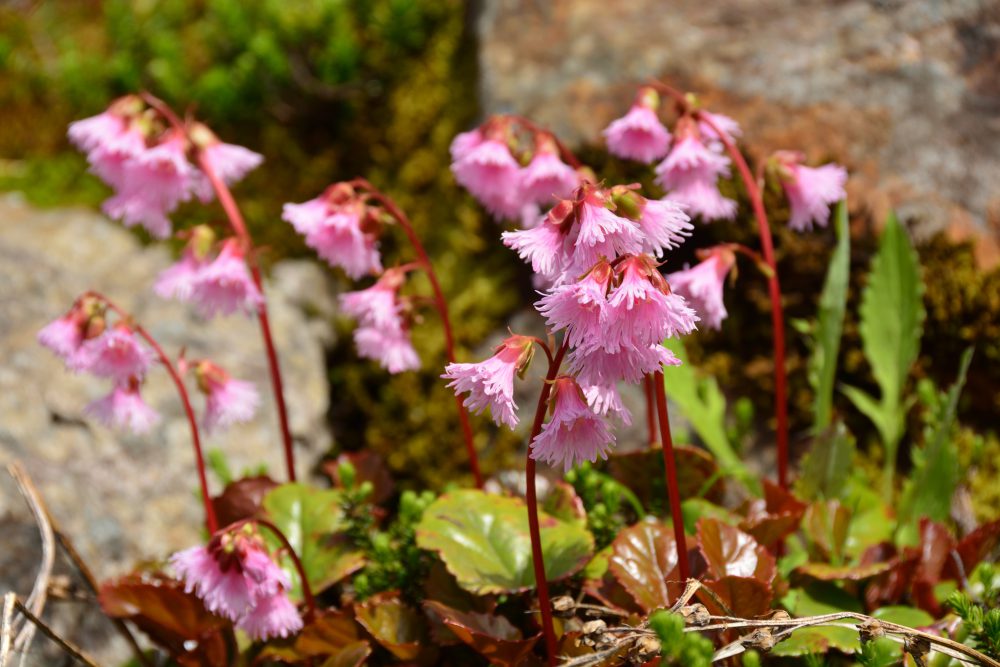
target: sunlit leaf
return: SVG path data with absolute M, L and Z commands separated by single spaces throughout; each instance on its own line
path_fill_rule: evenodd
M 262 502 L 265 496 L 279 484 L 267 476 L 262 475 L 237 480 L 226 485 L 222 494 L 212 499 L 213 506 L 220 526 L 226 526 L 243 519 L 247 519 L 255 517 L 261 509 Z
M 701 519 L 697 526 L 697 535 L 699 548 L 707 563 L 710 576 L 719 579 L 727 576 L 756 578 L 768 584 L 776 574 L 776 562 L 773 556 L 750 535 L 734 527 L 712 519 Z
M 801 473 L 795 484 L 796 491 L 806 500 L 839 499 L 851 470 L 856 449 L 855 439 L 842 422 L 838 421 L 831 426 L 815 434 L 810 447 L 801 464 Z
M 890 605 L 875 610 L 871 615 L 878 619 L 912 628 L 920 628 L 929 626 L 933 624 L 935 619 L 924 610 L 908 606 Z
M 621 531 L 613 542 L 609 570 L 617 581 L 634 599 L 645 612 L 670 606 L 683 588 L 678 568 L 677 548 L 672 528 L 653 520 L 646 520 Z
M 436 647 L 428 642 L 428 623 L 422 614 L 402 601 L 396 593 L 389 592 L 378 594 L 355 606 L 356 619 L 379 643 L 400 660 L 428 659 L 428 652 L 436 652 Z

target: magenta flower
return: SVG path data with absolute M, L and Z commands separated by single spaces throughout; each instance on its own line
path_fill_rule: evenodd
M 276 637 L 288 637 L 297 633 L 303 628 L 303 621 L 296 608 L 283 590 L 271 595 L 259 598 L 253 606 L 237 623 L 237 627 L 247 633 L 252 639 L 261 641 Z
M 85 322 L 75 308 L 71 312 L 49 323 L 38 332 L 37 341 L 42 345 L 50 350 L 69 365 L 83 342 Z
M 797 231 L 810 231 L 814 223 L 824 228 L 828 223 L 830 205 L 839 201 L 846 196 L 844 188 L 847 178 L 847 172 L 841 165 L 829 164 L 816 168 L 811 168 L 799 164 L 800 155 L 781 151 L 778 158 L 782 163 L 781 181 L 789 201 L 791 212 L 788 226 Z
M 642 252 L 643 234 L 636 224 L 626 218 L 620 217 L 604 206 L 597 193 L 589 194 L 580 207 L 578 220 L 573 241 L 572 262 L 568 270 L 582 272 L 588 270 L 601 258 L 612 260 L 620 255 Z
M 669 197 L 679 203 L 686 206 L 688 211 L 699 215 L 707 221 L 733 218 L 736 213 L 736 202 L 722 196 L 717 187 L 718 177 L 729 175 L 729 159 L 705 146 L 692 123 L 684 124 L 679 123 L 678 138 L 668 156 L 656 167 L 657 183 L 666 190 Z
M 623 425 L 628 426 L 632 423 L 631 413 L 625 405 L 615 383 L 606 385 L 594 385 L 583 388 L 583 392 L 589 406 L 596 413 L 602 416 L 614 415 Z
M 521 186 L 525 200 L 542 204 L 571 197 L 580 183 L 580 178 L 576 171 L 560 159 L 558 149 L 551 137 L 540 133 L 536 139 L 536 148 L 534 156 L 526 168 L 521 171 Z
M 564 472 L 584 461 L 594 462 L 599 457 L 605 459 L 615 440 L 606 422 L 589 407 L 576 380 L 563 375 L 555 380 L 552 389 L 552 416 L 531 444 L 531 457 L 554 466 L 562 465 Z
M 521 259 L 531 264 L 532 269 L 535 273 L 547 278 L 554 278 L 562 269 L 562 259 L 565 236 L 559 226 L 546 218 L 534 228 L 509 232 L 502 232 L 501 237 L 504 245 L 516 251 Z
M 120 384 L 126 384 L 134 377 L 141 380 L 145 375 L 154 358 L 153 352 L 143 345 L 132 331 L 125 324 L 119 324 L 95 337 L 84 341 L 70 361 L 71 368 L 76 371 L 85 371 L 97 376 L 109 378 Z
M 506 425 L 512 429 L 517 425 L 518 419 L 516 414 L 517 406 L 514 400 L 514 373 L 521 373 L 530 361 L 533 348 L 533 339 L 516 335 L 507 339 L 498 347 L 494 356 L 480 363 L 454 363 L 448 364 L 442 377 L 453 381 L 447 385 L 453 388 L 458 395 L 465 393 L 469 394 L 464 403 L 467 408 L 477 413 L 481 413 L 489 406 L 493 421 L 499 425 Z
M 305 237 L 306 244 L 312 248 L 332 266 L 340 266 L 352 279 L 358 279 L 366 275 L 381 273 L 382 267 L 376 235 L 362 229 L 363 206 L 358 201 L 347 201 L 341 204 L 331 203 L 325 195 L 301 204 L 285 204 L 282 217 Z
M 160 418 L 157 412 L 144 402 L 140 394 L 138 381 L 133 378 L 128 382 L 116 385 L 110 394 L 87 405 L 84 409 L 85 414 L 96 419 L 106 426 L 113 428 L 124 428 L 136 434 L 144 434 L 150 431 Z
M 698 318 L 693 310 L 689 308 L 681 296 L 673 294 L 649 256 L 640 255 L 625 259 L 616 269 L 622 280 L 612 291 L 608 299 L 607 326 L 603 337 L 605 350 L 616 353 L 622 348 L 646 348 L 662 341 L 666 338 L 689 334 L 695 329 Z
M 502 133 L 498 132 L 493 133 L 501 136 L 484 136 L 484 140 L 473 146 L 451 164 L 451 168 L 457 182 L 465 188 L 498 218 L 512 218 L 517 217 L 526 200 L 520 190 L 521 168 L 502 139 Z
M 603 346 L 605 339 L 608 305 L 606 296 L 612 273 L 611 265 L 602 259 L 579 281 L 555 287 L 534 305 L 546 319 L 550 328 L 554 331 L 565 329 L 568 342 L 572 347 L 589 349 Z
M 654 91 L 644 89 L 639 91 L 637 100 L 625 116 L 614 121 L 603 131 L 610 152 L 618 157 L 648 163 L 663 158 L 667 153 L 671 138 L 669 132 L 657 116 L 658 97 Z
M 263 156 L 242 146 L 215 141 L 209 144 L 203 150 L 204 157 L 218 176 L 229 186 L 241 180 L 251 171 L 257 168 L 263 161 Z
M 264 303 L 264 298 L 254 281 L 246 264 L 243 252 L 234 238 L 225 242 L 217 257 L 199 269 L 190 287 L 190 298 L 202 316 L 209 318 L 219 314 L 228 315 L 240 310 L 249 314 L 258 312 Z
M 354 340 L 360 357 L 378 361 L 389 373 L 395 374 L 406 371 L 419 369 L 421 364 L 419 357 L 412 345 L 408 331 L 400 326 L 381 328 L 364 326 L 357 328 L 354 333 Z
M 684 297 L 709 327 L 718 330 L 728 314 L 723 301 L 723 295 L 725 279 L 735 263 L 735 255 L 730 249 L 720 246 L 709 251 L 707 258 L 693 267 L 666 275 L 666 279 L 673 291 Z
M 652 200 L 640 198 L 640 215 L 637 222 L 645 237 L 643 241 L 643 251 L 659 258 L 663 256 L 665 250 L 671 250 L 683 243 L 690 234 L 693 227 L 690 222 L 690 218 L 686 215 L 679 204 L 669 199 Z

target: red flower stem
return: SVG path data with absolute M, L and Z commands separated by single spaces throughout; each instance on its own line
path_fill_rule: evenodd
M 351 181 L 351 185 L 366 190 L 369 196 L 381 204 L 385 211 L 397 221 L 406 234 L 431 285 L 434 296 L 435 306 L 441 320 L 444 333 L 447 358 L 450 363 L 455 363 L 456 359 L 454 339 L 446 300 L 430 259 L 410 220 L 398 205 L 389 197 L 377 189 L 366 179 L 358 178 Z M 454 395 L 470 467 L 477 488 L 483 488 L 483 480 L 474 443 L 474 437 L 468 415 L 461 397 Z
M 258 312 L 258 316 L 266 354 L 271 382 L 278 413 L 288 479 L 293 482 L 296 480 L 293 444 L 288 417 L 279 362 L 274 344 L 267 310 L 266 299 L 264 299 Z M 208 178 L 220 202 L 235 233 L 244 246 L 247 264 L 254 282 L 263 297 L 264 291 L 261 275 L 253 254 L 253 243 L 242 215 L 229 189 L 206 158 L 204 151 L 199 151 L 198 156 L 199 165 Z
M 771 233 L 761 191 L 744 157 L 724 132 L 721 131 L 707 115 L 695 112 L 696 118 L 713 129 L 720 139 L 740 172 L 753 208 L 758 227 L 764 259 L 771 272 L 768 281 L 772 320 L 776 419 L 777 424 L 778 480 L 782 489 L 788 490 L 788 465 L 789 459 L 784 328 L 780 286 Z
M 282 531 L 273 523 L 265 519 L 256 518 L 245 521 L 256 523 L 270 530 L 280 541 L 292 561 L 300 579 L 303 595 L 307 608 L 306 617 L 305 619 L 307 623 L 314 620 L 317 610 L 315 599 L 307 578 L 303 564 L 289 541 Z
M 646 375 L 644 384 L 646 403 L 646 410 L 648 437 L 648 442 L 651 446 L 657 441 L 656 424 L 656 412 L 653 382 L 652 376 Z
M 531 445 L 540 432 L 546 413 L 552 385 L 568 347 L 568 340 L 564 340 L 555 357 L 549 365 L 547 375 L 542 387 L 530 436 L 526 460 L 526 497 L 532 553 L 532 560 L 542 620 L 542 627 L 546 645 L 548 665 L 552 666 L 556 665 L 557 647 L 552 617 L 552 611 L 545 571 L 541 541 L 536 488 L 536 462 L 531 456 Z
M 105 296 L 97 292 L 91 291 L 86 294 L 97 299 L 104 303 L 122 319 L 129 323 L 132 329 L 138 334 L 151 346 L 173 381 L 184 409 L 190 428 L 201 492 L 206 519 L 206 528 L 211 535 L 218 531 L 218 524 L 208 487 L 206 469 L 196 417 L 190 401 L 189 395 L 182 379 L 170 359 L 152 335 L 143 327 L 135 322 L 134 318 Z
M 677 550 L 680 575 L 682 581 L 687 581 L 690 576 L 690 570 L 683 517 L 679 494 L 675 456 L 669 422 L 663 373 L 662 369 L 655 372 L 651 381 L 655 384 L 656 401 L 662 442 L 662 452 L 664 461 L 669 502 Z

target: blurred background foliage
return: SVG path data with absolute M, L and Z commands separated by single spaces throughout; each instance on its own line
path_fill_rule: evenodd
M 19 190 L 38 205 L 98 204 L 108 193 L 64 139 L 68 122 L 100 112 L 116 96 L 146 88 L 179 109 L 189 109 L 226 139 L 263 153 L 267 160 L 236 192 L 266 261 L 308 253 L 279 215 L 282 202 L 311 199 L 329 183 L 362 174 L 398 200 L 424 238 L 449 296 L 463 359 L 484 355 L 483 342 L 533 299 L 528 271 L 498 241 L 498 229 L 454 183 L 447 166 L 450 138 L 478 122 L 476 53 L 470 4 L 457 0 L 256 0 L 22 0 L 0 6 L 0 190 Z M 451 395 L 439 378 L 443 353 L 440 326 L 430 315 L 417 331 L 416 342 L 427 370 L 390 378 L 371 363 L 355 363 L 348 322 L 338 323 L 342 335 L 328 356 L 333 398 L 330 417 L 339 449 L 375 448 L 408 483 L 439 486 L 466 474 Z M 927 286 L 924 349 L 913 380 L 929 376 L 941 387 L 952 381 L 961 351 L 972 344 L 978 349 L 960 414 L 964 425 L 981 432 L 996 428 L 1000 366 L 1000 272 L 978 271 L 969 247 L 935 238 L 919 246 Z M 750 398 L 761 427 L 761 445 L 770 441 L 771 388 L 770 333 L 765 283 L 746 265 L 727 301 L 732 317 L 721 332 L 703 332 L 692 339 L 692 359 L 715 375 L 728 396 Z M 780 267 L 789 318 L 812 319 L 834 237 L 829 229 L 801 236 L 785 230 L 781 199 L 773 199 Z M 878 236 L 873 222 L 857 214 L 853 222 L 852 283 L 841 360 L 845 382 L 869 389 L 874 385 L 861 353 L 856 317 L 860 287 Z M 986 491 L 1000 469 L 1000 443 L 992 436 L 965 451 L 981 512 L 1000 506 Z M 805 434 L 810 423 L 805 344 L 791 331 L 789 365 L 794 433 Z M 700 227 L 694 238 L 671 260 L 675 266 L 694 260 L 693 249 L 724 240 L 756 245 L 753 224 L 744 220 Z M 476 425 L 487 471 L 511 464 L 520 440 L 479 418 Z M 582 147 L 580 156 L 611 181 L 649 180 L 649 171 L 611 159 L 600 147 Z M 863 444 L 873 429 L 838 396 L 838 407 Z M 220 214 L 214 208 L 191 205 L 174 217 L 180 223 L 211 221 Z M 406 258 L 408 250 L 391 231 L 384 245 L 389 261 Z M 797 439 L 799 453 L 808 445 L 805 435 Z M 729 195 L 743 197 L 731 183 Z M 921 426 L 914 414 L 911 433 Z

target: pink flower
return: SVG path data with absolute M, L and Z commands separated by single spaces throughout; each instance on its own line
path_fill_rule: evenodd
M 77 352 L 70 361 L 71 369 L 78 371 L 85 371 L 100 377 L 110 378 L 121 384 L 128 383 L 131 378 L 143 379 L 154 358 L 153 352 L 140 342 L 134 333 L 126 325 L 119 325 L 82 343 Z
M 637 225 L 626 218 L 620 217 L 604 206 L 596 195 L 589 195 L 581 206 L 573 242 L 572 263 L 568 270 L 582 272 L 587 270 L 602 258 L 612 260 L 623 254 L 637 253 L 642 250 L 643 236 Z
M 743 133 L 736 120 L 722 114 L 718 114 L 705 111 L 701 111 L 700 115 L 711 121 L 725 136 L 731 143 Z M 708 142 L 710 148 L 718 152 L 723 152 L 725 148 L 720 139 L 718 134 L 709 123 L 702 120 L 698 124 L 698 129 L 701 134 Z
M 245 532 L 223 532 L 215 535 L 206 547 L 193 547 L 173 555 L 170 561 L 179 579 L 184 582 L 186 591 L 195 593 L 210 611 L 235 621 L 239 621 L 254 610 L 258 604 L 291 588 L 289 576 L 271 559 L 259 537 Z
M 501 233 L 504 245 L 516 251 L 521 259 L 531 264 L 532 269 L 535 273 L 547 278 L 554 278 L 562 269 L 562 262 L 563 244 L 565 236 L 560 229 L 559 225 L 551 222 L 546 218 L 536 226 L 530 229 Z
M 464 187 L 498 218 L 512 218 L 517 216 L 526 200 L 520 190 L 521 169 L 505 143 L 495 138 L 487 138 L 469 150 L 450 165 L 457 182 Z
M 645 237 L 643 241 L 643 252 L 651 254 L 658 258 L 662 257 L 665 250 L 674 249 L 684 242 L 693 228 L 688 217 L 677 203 L 668 199 L 652 200 L 641 198 L 640 216 L 637 222 Z
M 722 196 L 717 187 L 718 177 L 729 175 L 729 159 L 707 148 L 696 134 L 688 133 L 677 141 L 666 159 L 656 167 L 657 183 L 666 190 L 670 198 L 683 205 L 691 212 L 699 215 L 707 221 L 718 219 L 732 219 L 736 213 L 736 202 Z
M 498 347 L 495 355 L 481 363 L 449 363 L 442 377 L 453 381 L 447 385 L 455 389 L 456 394 L 469 393 L 464 404 L 470 410 L 480 414 L 489 406 L 493 421 L 499 425 L 505 424 L 512 429 L 519 423 L 516 413 L 517 407 L 514 401 L 514 375 L 524 369 L 531 357 L 533 342 L 529 337 L 515 335 L 507 339 Z
M 558 149 L 551 138 L 541 133 L 536 141 L 536 151 L 530 163 L 521 173 L 521 184 L 524 199 L 539 203 L 546 203 L 551 201 L 569 198 L 580 184 L 580 178 L 576 171 L 559 158 Z
M 580 382 L 585 386 L 613 384 L 622 381 L 632 384 L 640 383 L 646 375 L 660 369 L 663 366 L 675 366 L 681 363 L 670 351 L 658 343 L 645 348 L 633 347 L 621 347 L 618 351 L 612 352 L 603 347 L 579 348 L 572 350 L 567 357 L 567 367 L 571 373 L 576 374 Z
M 620 348 L 647 348 L 668 338 L 688 334 L 696 328 L 697 315 L 687 305 L 682 297 L 672 293 L 649 256 L 636 256 L 625 259 L 617 269 L 622 281 L 611 293 L 608 299 L 607 324 L 603 337 L 605 349 L 610 352 L 618 352 Z
M 531 457 L 555 466 L 562 465 L 564 472 L 584 461 L 594 462 L 599 456 L 605 459 L 615 440 L 603 418 L 599 416 L 587 405 L 580 387 L 573 378 L 564 376 L 555 380 L 552 389 L 553 408 L 551 417 L 531 444 Z
M 735 261 L 735 256 L 732 251 L 723 247 L 711 250 L 708 257 L 693 267 L 666 275 L 666 279 L 674 292 L 684 297 L 709 327 L 718 330 L 723 319 L 728 316 L 723 301 L 724 282 Z
M 69 140 L 87 154 L 87 159 L 91 166 L 91 170 L 106 182 L 116 188 L 121 186 L 125 171 L 125 164 L 146 150 L 146 137 L 134 119 L 145 107 L 144 101 L 135 96 L 127 96 L 117 100 L 102 114 L 71 123 L 68 132 Z
M 49 349 L 67 363 L 74 357 L 83 342 L 84 330 L 84 323 L 75 310 L 49 323 L 38 332 L 37 339 L 40 344 Z
M 219 427 L 227 427 L 235 423 L 243 423 L 252 419 L 260 403 L 259 394 L 252 383 L 231 378 L 222 368 L 207 360 L 203 360 L 195 364 L 195 373 L 199 388 L 206 397 L 206 408 L 202 423 L 207 433 Z
M 612 122 L 603 132 L 610 152 L 617 157 L 648 163 L 663 158 L 667 153 L 671 138 L 669 133 L 657 116 L 654 105 L 648 94 L 640 90 L 640 97 L 625 116 Z
M 606 295 L 612 272 L 610 264 L 602 260 L 579 281 L 558 286 L 553 289 L 535 304 L 537 309 L 546 319 L 550 328 L 554 331 L 566 329 L 567 340 L 572 347 L 589 349 L 603 345 L 605 340 L 606 312 L 608 307 Z
M 255 604 L 237 623 L 237 627 L 245 632 L 254 640 L 264 640 L 275 637 L 287 637 L 295 634 L 303 628 L 303 622 L 296 608 L 292 603 L 285 592 L 281 591 L 277 593 L 258 599 Z
M 161 272 L 154 283 L 153 288 L 157 295 L 165 299 L 173 298 L 183 301 L 187 301 L 191 299 L 194 288 L 202 270 L 206 265 L 205 261 L 197 258 L 189 249 L 185 249 L 180 259 L 174 264 Z
M 844 198 L 846 194 L 844 188 L 847 178 L 847 171 L 838 164 L 829 164 L 814 169 L 796 163 L 789 168 L 790 178 L 781 180 L 788 198 L 791 210 L 789 226 L 796 231 L 807 231 L 812 229 L 813 223 L 825 228 L 829 219 L 829 206 Z
M 133 380 L 122 384 L 117 384 L 110 394 L 87 405 L 84 409 L 84 413 L 93 417 L 108 427 L 117 428 L 125 428 L 136 434 L 148 433 L 159 420 L 159 416 L 156 411 L 143 401 L 138 389 L 138 382 Z
M 243 179 L 247 173 L 257 168 L 263 161 L 263 156 L 242 146 L 217 141 L 206 146 L 203 150 L 204 157 L 215 172 L 227 185 L 231 185 Z
M 243 252 L 235 240 L 231 239 L 224 244 L 216 258 L 199 269 L 190 287 L 190 298 L 204 317 L 209 318 L 221 313 L 227 315 L 240 310 L 250 313 L 256 313 L 264 303 L 264 298 L 251 276 L 246 264 Z
M 333 204 L 324 196 L 301 204 L 285 204 L 282 217 L 305 237 L 306 243 L 331 265 L 340 267 L 354 280 L 369 274 L 378 274 L 383 270 L 375 234 L 365 232 L 362 228 L 362 216 L 365 208 L 355 201 L 350 201 L 340 204 Z
M 283 206 L 282 219 L 290 223 L 299 235 L 306 236 L 319 227 L 330 214 L 330 207 L 324 196 L 316 198 L 299 204 L 291 203 L 285 203 Z
M 395 374 L 420 368 L 420 359 L 412 345 L 408 332 L 400 326 L 394 327 L 378 328 L 362 326 L 356 329 L 354 333 L 354 340 L 360 357 L 379 361 L 380 365 L 390 373 Z
M 449 148 L 452 161 L 455 162 L 463 158 L 472 150 L 484 141 L 483 133 L 477 128 L 470 131 L 461 133 L 455 136 L 451 143 Z
M 366 289 L 343 293 L 339 298 L 340 307 L 347 314 L 355 318 L 363 325 L 378 328 L 398 327 L 400 319 L 400 308 L 397 297 L 398 291 L 405 279 L 405 273 L 396 269 L 388 269 L 374 285 Z
M 103 209 L 108 216 L 121 220 L 127 228 L 139 224 L 143 226 L 156 238 L 167 238 L 171 232 L 171 226 L 167 214 L 173 212 L 180 203 L 189 200 L 196 186 L 197 171 L 186 159 L 186 141 L 181 134 L 175 133 L 157 145 L 125 161 L 117 182 L 110 183 L 116 188 L 116 194 L 104 202 Z
M 623 425 L 628 426 L 632 423 L 631 413 L 625 405 L 615 384 L 595 385 L 582 388 L 588 404 L 595 413 L 602 416 L 613 415 L 617 417 Z

